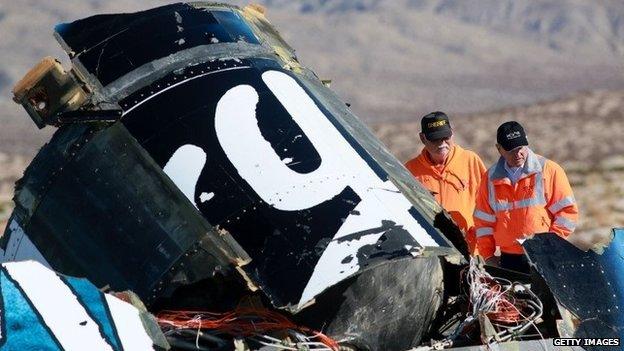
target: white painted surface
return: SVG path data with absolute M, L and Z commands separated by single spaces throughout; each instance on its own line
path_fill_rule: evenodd
M 106 294 L 105 297 L 120 340 L 124 351 L 135 351 L 154 350 L 153 343 L 146 331 L 140 318 L 139 311 L 133 306 L 110 295 Z
M 208 192 L 202 192 L 200 195 L 200 202 L 203 203 L 210 200 L 215 196 L 214 192 L 206 193 Z
M 196 207 L 194 196 L 197 182 L 206 162 L 206 154 L 203 149 L 191 144 L 186 144 L 177 149 L 162 169 L 191 202 Z
M 355 209 L 362 214 L 349 216 L 336 234 L 328 233 L 336 239 L 353 233 L 380 227 L 382 220 L 392 221 L 406 229 L 421 246 L 439 246 L 407 211 L 413 206 L 392 183 L 381 180 L 331 123 L 301 86 L 287 74 L 276 71 L 266 71 L 262 76 L 263 80 L 311 142 L 323 161 L 318 169 L 308 174 L 300 174 L 289 169 L 272 149 L 270 144 L 261 136 L 255 110 L 259 96 L 253 87 L 244 85 L 232 88 L 222 97 L 217 106 L 215 120 L 217 135 L 225 152 L 241 176 L 264 201 L 283 211 L 292 211 L 310 208 L 334 197 L 349 185 L 362 200 Z M 382 233 L 362 237 L 357 240 L 341 243 L 333 240 L 322 255 L 300 299 L 299 306 L 303 306 L 317 294 L 359 270 L 357 259 L 347 264 L 340 263 L 348 255 L 355 255 L 360 247 L 376 242 Z M 250 157 L 249 149 L 255 150 L 254 157 Z M 303 189 L 304 184 L 311 185 Z
M 393 184 L 380 179 L 333 125 L 299 84 L 287 74 L 276 71 L 267 71 L 261 76 L 265 83 L 299 126 L 321 157 L 321 164 L 316 171 L 306 174 L 300 174 L 288 168 L 289 158 L 281 159 L 260 133 L 256 112 L 259 96 L 255 89 L 247 84 L 229 89 L 218 102 L 215 114 L 215 127 L 218 139 L 226 154 L 240 175 L 265 202 L 282 211 L 293 211 L 311 208 L 334 197 L 349 185 L 362 200 L 355 208 L 361 215 L 350 215 L 337 233 L 327 233 L 335 239 L 352 233 L 380 227 L 382 220 L 391 221 L 406 229 L 421 246 L 439 246 L 407 211 L 413 206 Z M 349 255 L 355 255 L 362 246 L 376 242 L 381 233 L 339 244 L 336 240 L 331 242 L 320 259 L 301 297 L 299 305 L 304 305 L 317 294 L 359 270 L 357 259 L 348 264 L 341 264 L 342 260 Z M 165 172 L 193 203 L 196 183 L 206 158 L 204 151 L 192 145 L 185 145 L 176 151 L 165 167 Z M 199 201 L 209 201 L 209 196 L 202 193 Z M 293 141 L 303 136 L 299 135 L 294 137 Z
M 29 238 L 16 220 L 12 220 L 9 226 L 9 233 L 8 231 L 9 238 L 6 249 L 2 254 L 1 262 L 8 262 L 30 260 L 39 262 L 49 269 L 51 266 Z
M 268 71 L 263 74 L 263 80 L 297 123 L 320 154 L 323 163 L 328 162 L 332 170 L 338 170 L 347 175 L 344 179 L 363 200 L 355 208 L 361 215 L 349 215 L 322 255 L 299 301 L 299 306 L 302 306 L 319 293 L 361 269 L 356 256 L 358 250 L 365 245 L 374 244 L 383 233 L 367 235 L 356 240 L 339 243 L 335 240 L 350 234 L 382 226 L 382 220 L 392 221 L 407 230 L 421 246 L 439 246 L 435 242 L 407 211 L 413 206 L 390 181 L 383 182 L 343 137 L 295 80 L 284 73 L 275 71 Z M 342 264 L 342 260 L 351 254 L 355 258 L 349 263 Z M 299 191 L 299 196 L 306 196 Z
M 321 256 L 315 267 L 314 271 L 303 292 L 299 302 L 299 308 L 327 288 L 341 281 L 355 273 L 361 268 L 357 258 L 357 252 L 362 246 L 375 244 L 379 238 L 383 235 L 383 231 L 373 234 L 369 234 L 354 240 L 340 242 L 340 239 L 347 235 L 381 227 L 384 220 L 394 221 L 396 225 L 401 226 L 413 236 L 420 234 L 424 230 L 408 212 L 412 205 L 404 198 L 403 194 L 386 190 L 396 188 L 391 182 L 387 181 L 382 189 L 378 188 L 370 188 L 363 193 L 357 193 L 362 197 L 362 201 L 353 209 L 361 215 L 349 215 Z M 417 236 L 416 240 L 420 245 L 437 246 L 436 242 L 431 243 L 425 239 L 430 237 Z M 349 263 L 343 263 L 344 258 L 350 255 L 354 258 Z
M 333 162 L 323 159 L 320 168 L 314 172 L 307 174 L 301 174 L 293 171 L 287 167 L 273 149 L 270 143 L 264 139 L 261 133 L 256 116 L 256 106 L 259 98 L 255 89 L 247 85 L 241 85 L 228 90 L 217 104 L 215 119 L 215 126 L 218 139 L 226 154 L 241 176 L 265 202 L 280 210 L 287 211 L 293 211 L 310 208 L 328 200 L 342 191 L 346 185 L 345 181 L 329 181 L 328 177 L 335 179 Z M 319 128 L 310 127 L 310 133 L 317 134 Z M 310 185 L 304 193 L 300 189 L 305 185 Z M 321 155 L 324 150 L 318 150 Z
M 73 293 L 56 274 L 39 263 L 34 261 L 3 263 L 3 265 L 9 274 L 21 288 L 41 316 L 43 320 L 65 351 L 102 350 L 112 350 L 112 348 L 100 333 L 98 326 L 91 318 Z

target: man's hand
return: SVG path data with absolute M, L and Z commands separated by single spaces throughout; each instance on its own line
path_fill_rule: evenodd
M 499 267 L 500 267 L 500 257 L 494 256 L 491 257 L 485 260 L 485 264 L 490 266 Z

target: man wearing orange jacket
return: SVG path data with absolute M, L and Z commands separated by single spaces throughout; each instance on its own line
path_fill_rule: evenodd
M 524 129 L 518 122 L 510 121 L 502 124 L 497 131 L 497 148 L 501 156 L 498 162 L 484 174 L 479 189 L 474 217 L 479 253 L 485 258 L 487 263 L 518 271 L 528 272 L 529 268 L 522 246 L 518 240 L 523 240 L 526 235 L 548 232 L 553 232 L 565 238 L 574 231 L 578 217 L 578 208 L 570 185 L 564 170 L 556 163 L 534 153 L 528 146 L 528 141 Z M 494 256 L 496 246 L 500 246 L 501 254 L 500 260 Z
M 485 171 L 485 166 L 477 154 L 454 144 L 453 133 L 447 114 L 437 111 L 424 116 L 421 121 L 421 128 L 420 139 L 425 146 L 419 155 L 405 164 L 406 168 L 432 193 L 437 201 L 452 217 L 464 234 L 471 254 L 475 251 L 476 240 L 473 228 L 473 214 L 477 192 L 482 175 Z

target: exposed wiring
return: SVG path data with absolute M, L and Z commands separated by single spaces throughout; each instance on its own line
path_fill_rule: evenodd
M 481 341 L 489 348 L 491 342 L 502 342 L 517 339 L 524 334 L 532 327 L 536 330 L 543 342 L 543 336 L 536 325 L 543 313 L 543 304 L 527 285 L 492 276 L 480 267 L 476 258 L 472 258 L 468 267 L 462 273 L 462 279 L 466 279 L 468 289 L 466 293 L 469 303 L 469 312 L 465 319 L 459 324 L 452 335 L 432 346 L 436 349 L 446 348 L 452 346 L 454 341 L 463 333 L 467 326 L 475 322 L 481 315 L 485 315 L 494 328 L 496 333 Z
M 161 311 L 157 316 L 158 323 L 166 334 L 176 331 L 189 330 L 196 333 L 195 344 L 199 349 L 199 340 L 204 330 L 237 337 L 247 337 L 265 346 L 273 347 L 284 350 L 338 350 L 338 343 L 322 333 L 303 326 L 297 325 L 280 313 L 265 309 L 247 307 L 224 313 L 216 313 L 201 311 L 173 311 L 169 310 Z M 295 344 L 266 335 L 272 332 L 288 332 L 297 336 L 300 341 Z

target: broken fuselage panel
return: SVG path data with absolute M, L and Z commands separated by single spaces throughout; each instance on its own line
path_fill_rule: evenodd
M 443 283 L 439 255 L 459 260 L 460 254 L 433 223 L 443 210 L 333 92 L 296 60 L 294 52 L 280 37 L 256 7 L 239 8 L 197 3 L 171 5 L 133 14 L 99 15 L 56 27 L 56 37 L 71 57 L 73 78 L 89 95 L 84 105 L 34 119 L 60 128 L 32 163 L 16 191 L 16 209 L 12 218 L 44 259 L 56 270 L 86 276 L 98 285 L 136 291 L 148 304 L 172 294 L 172 288 L 210 278 L 228 288 L 222 277 L 233 277 L 264 293 L 274 307 L 297 313 L 314 303 L 320 311 L 331 304 L 334 315 L 318 317 L 336 337 L 348 339 L 353 326 L 372 329 L 362 342 L 400 350 L 417 344 L 439 304 L 430 302 Z M 405 326 L 418 325 L 409 339 L 399 340 L 393 335 L 407 331 L 383 332 L 389 318 Z M 353 315 L 355 309 L 377 317 L 348 324 L 331 320 L 335 316 Z M 383 280 L 388 284 L 368 289 L 369 302 L 357 301 L 367 286 Z M 349 290 L 352 298 L 338 302 L 325 296 L 342 296 Z M 415 275 L 388 275 L 395 268 Z M 214 294 L 209 301 L 217 305 L 223 295 Z M 121 111 L 115 121 L 109 120 L 112 111 Z M 386 296 L 405 296 L 405 301 L 390 299 Z M 97 119 L 99 110 L 108 118 Z

